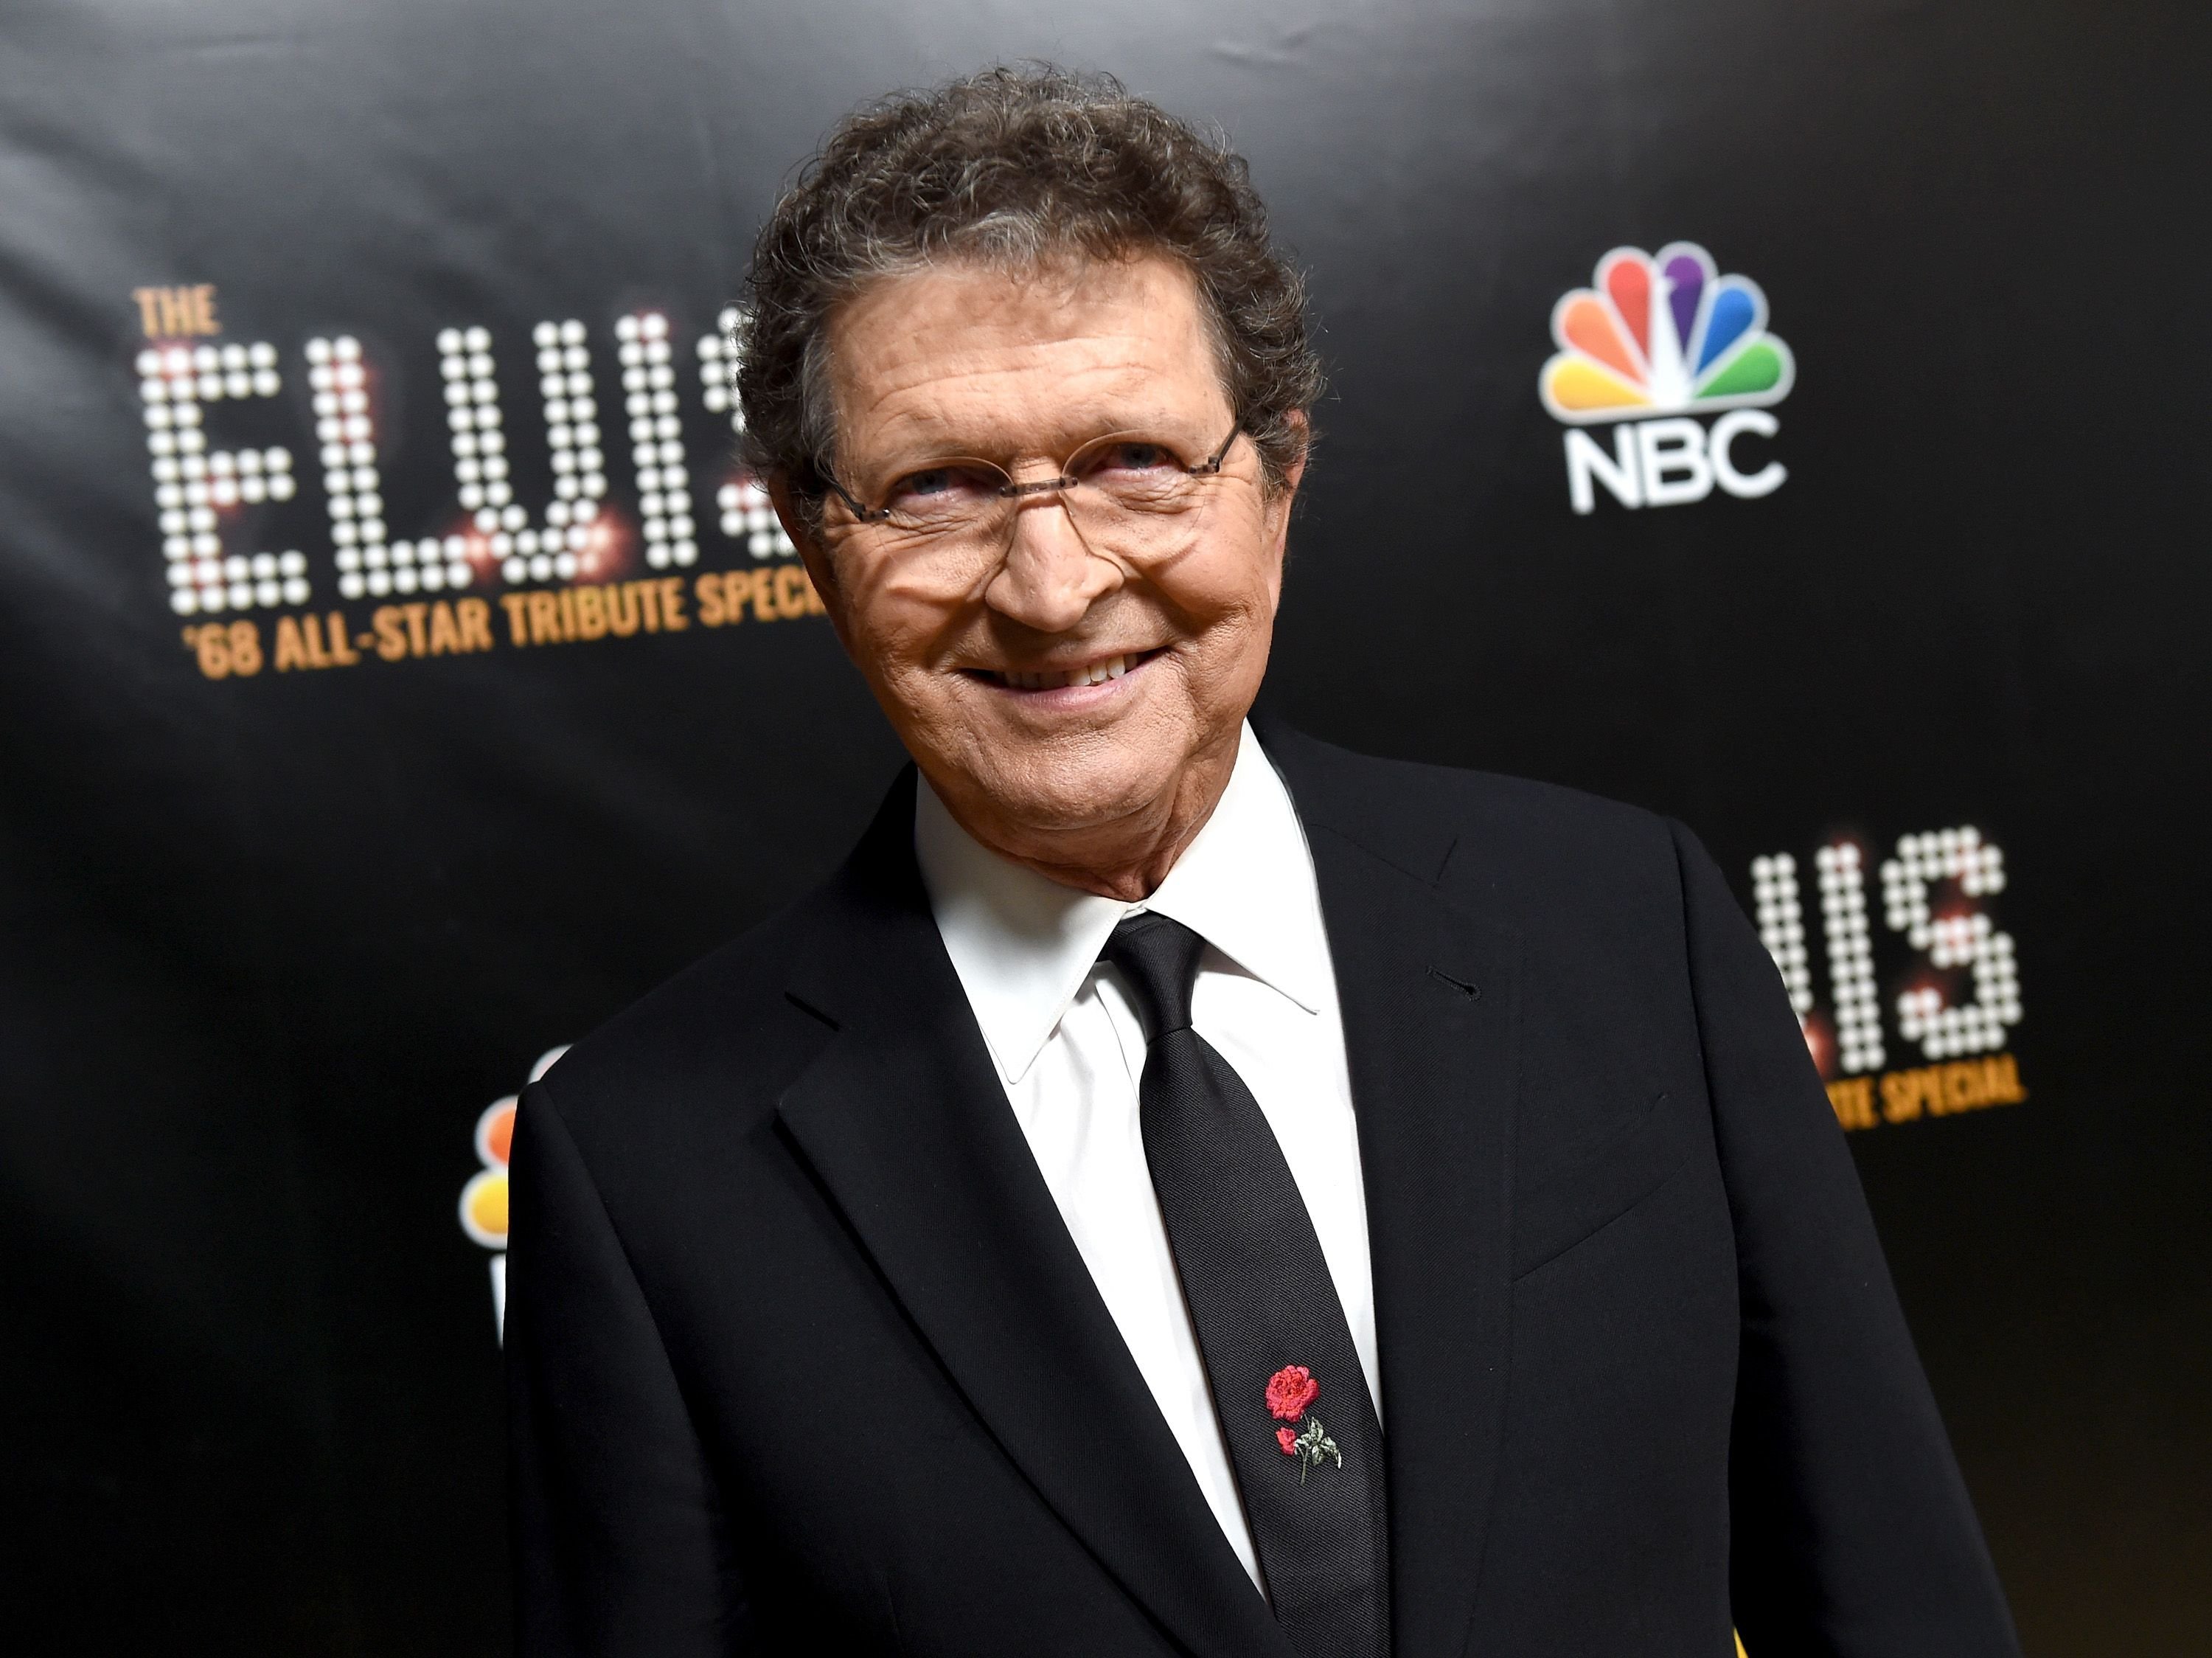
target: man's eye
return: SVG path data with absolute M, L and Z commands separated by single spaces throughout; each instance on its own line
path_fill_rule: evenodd
M 902 477 L 891 486 L 887 504 L 895 509 L 914 512 L 939 513 L 979 503 L 997 495 L 1004 482 L 998 474 L 976 467 L 946 466 L 925 469 Z
M 1150 442 L 1131 441 L 1106 445 L 1091 456 L 1086 471 L 1093 474 L 1104 473 L 1140 474 L 1183 469 L 1178 457 L 1164 445 Z

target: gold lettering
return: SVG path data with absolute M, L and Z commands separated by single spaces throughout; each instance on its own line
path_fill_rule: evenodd
M 507 615 L 510 629 L 511 643 L 515 646 L 524 646 L 529 642 L 526 637 L 526 619 L 527 595 L 509 593 L 500 595 L 500 602 Z
M 574 615 L 579 637 L 586 640 L 595 640 L 604 636 L 607 631 L 607 622 L 600 588 L 583 585 L 574 589 Z
M 328 613 L 325 622 L 327 649 L 333 665 L 344 666 L 358 663 L 360 658 L 349 639 L 345 619 L 343 611 L 334 610 Z
M 1827 1083 L 1827 1094 L 1833 1111 L 1841 1126 L 1847 1131 L 1875 1127 L 1877 1120 L 1873 1106 L 1873 1081 L 1870 1077 L 1858 1076 Z
M 434 603 L 430 610 L 429 650 L 431 655 L 455 654 L 465 649 L 450 605 L 441 600 Z
M 685 631 L 690 625 L 686 611 L 682 577 L 667 577 L 658 582 L 663 625 L 669 631 Z
M 149 286 L 132 290 L 131 296 L 139 310 L 142 330 L 148 338 L 169 338 L 218 334 L 222 328 L 216 314 L 216 290 L 212 283 L 179 287 Z
M 2008 1052 L 1998 1054 L 1985 1062 L 1989 1078 L 1988 1092 L 1991 1103 L 2011 1104 L 2024 1102 L 2027 1097 L 2020 1081 L 2015 1057 Z
M 408 654 L 404 616 L 397 607 L 382 606 L 373 613 L 372 622 L 376 636 L 376 652 L 383 661 L 394 661 L 404 659 Z
M 710 572 L 696 577 L 694 587 L 695 598 L 699 608 L 699 619 L 702 625 L 709 628 L 719 628 L 724 625 L 723 579 L 719 574 Z
M 640 624 L 639 607 L 635 591 L 628 584 L 611 584 L 603 590 L 602 598 L 609 631 L 617 637 L 627 637 L 636 632 Z
M 553 594 L 542 590 L 531 592 L 527 596 L 532 644 L 561 642 L 562 637 L 558 605 Z
M 193 649 L 199 669 L 207 679 L 218 680 L 228 676 L 230 671 L 228 655 L 221 624 L 211 624 L 183 629 L 183 637 L 187 647 Z
M 787 564 L 777 568 L 775 572 L 775 610 L 780 618 L 795 619 L 802 618 L 808 613 L 803 594 L 805 581 L 804 571 L 796 566 Z
M 489 625 L 489 607 L 482 599 L 471 597 L 460 600 L 454 607 L 459 627 L 459 649 L 465 652 L 489 650 L 494 647 Z
M 289 616 L 283 616 L 277 622 L 274 666 L 278 673 L 307 668 L 319 664 L 312 662 L 303 642 L 300 625 Z M 307 620 L 311 625 L 313 619 L 311 616 Z
M 1881 1080 L 1884 1120 L 1893 1124 L 1918 1118 L 1923 1113 L 1919 1088 L 1923 1073 L 1913 1071 L 1900 1071 L 1885 1074 Z

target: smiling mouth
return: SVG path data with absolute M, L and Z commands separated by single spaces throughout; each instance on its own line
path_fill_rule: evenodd
M 1048 691 L 1103 684 L 1120 678 L 1164 653 L 1165 647 L 1148 650 L 1127 653 L 1103 658 L 1070 669 L 1034 671 L 979 669 L 967 670 L 972 676 L 1000 687 L 1020 691 Z

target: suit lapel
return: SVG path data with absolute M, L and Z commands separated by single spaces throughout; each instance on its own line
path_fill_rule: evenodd
M 1291 733 L 1263 728 L 1265 746 L 1285 778 L 1312 847 L 1342 1012 L 1364 1169 L 1380 1351 L 1390 1504 L 1394 1648 L 1400 1658 L 1442 1658 L 1462 1652 L 1468 1637 L 1504 1421 L 1510 1306 L 1510 1154 L 1517 1093 L 1517 935 L 1453 908 L 1435 887 L 1454 843 L 1446 826 L 1401 817 L 1358 779 L 1337 775 L 1346 759 Z
M 908 771 L 840 879 L 844 923 L 791 981 L 793 999 L 837 1026 L 837 1034 L 780 1101 L 780 1115 L 793 1140 L 971 1407 L 1030 1483 L 1118 1581 L 1182 1646 L 1207 1658 L 1289 1658 L 1289 1646 L 1218 1528 L 1062 1222 L 1012 1114 L 929 911 L 911 849 L 913 781 Z

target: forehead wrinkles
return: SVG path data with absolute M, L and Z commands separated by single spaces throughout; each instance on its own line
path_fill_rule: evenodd
M 1185 411 L 1191 399 L 1164 382 L 1158 364 L 1140 355 L 1103 353 L 1054 346 L 1031 350 L 1023 362 L 971 363 L 946 373 L 920 373 L 904 383 L 877 387 L 867 407 L 853 409 L 845 424 L 856 459 L 953 442 L 992 458 L 999 450 L 1084 441 L 1109 428 L 1139 427 Z
M 974 265 L 933 269 L 882 280 L 849 302 L 832 326 L 831 389 L 841 438 L 869 453 L 952 439 L 1019 443 L 1092 436 L 1103 415 L 1134 422 L 1202 412 L 1227 403 L 1218 357 L 1194 280 L 1178 263 L 1153 258 L 1066 271 L 1008 271 Z

